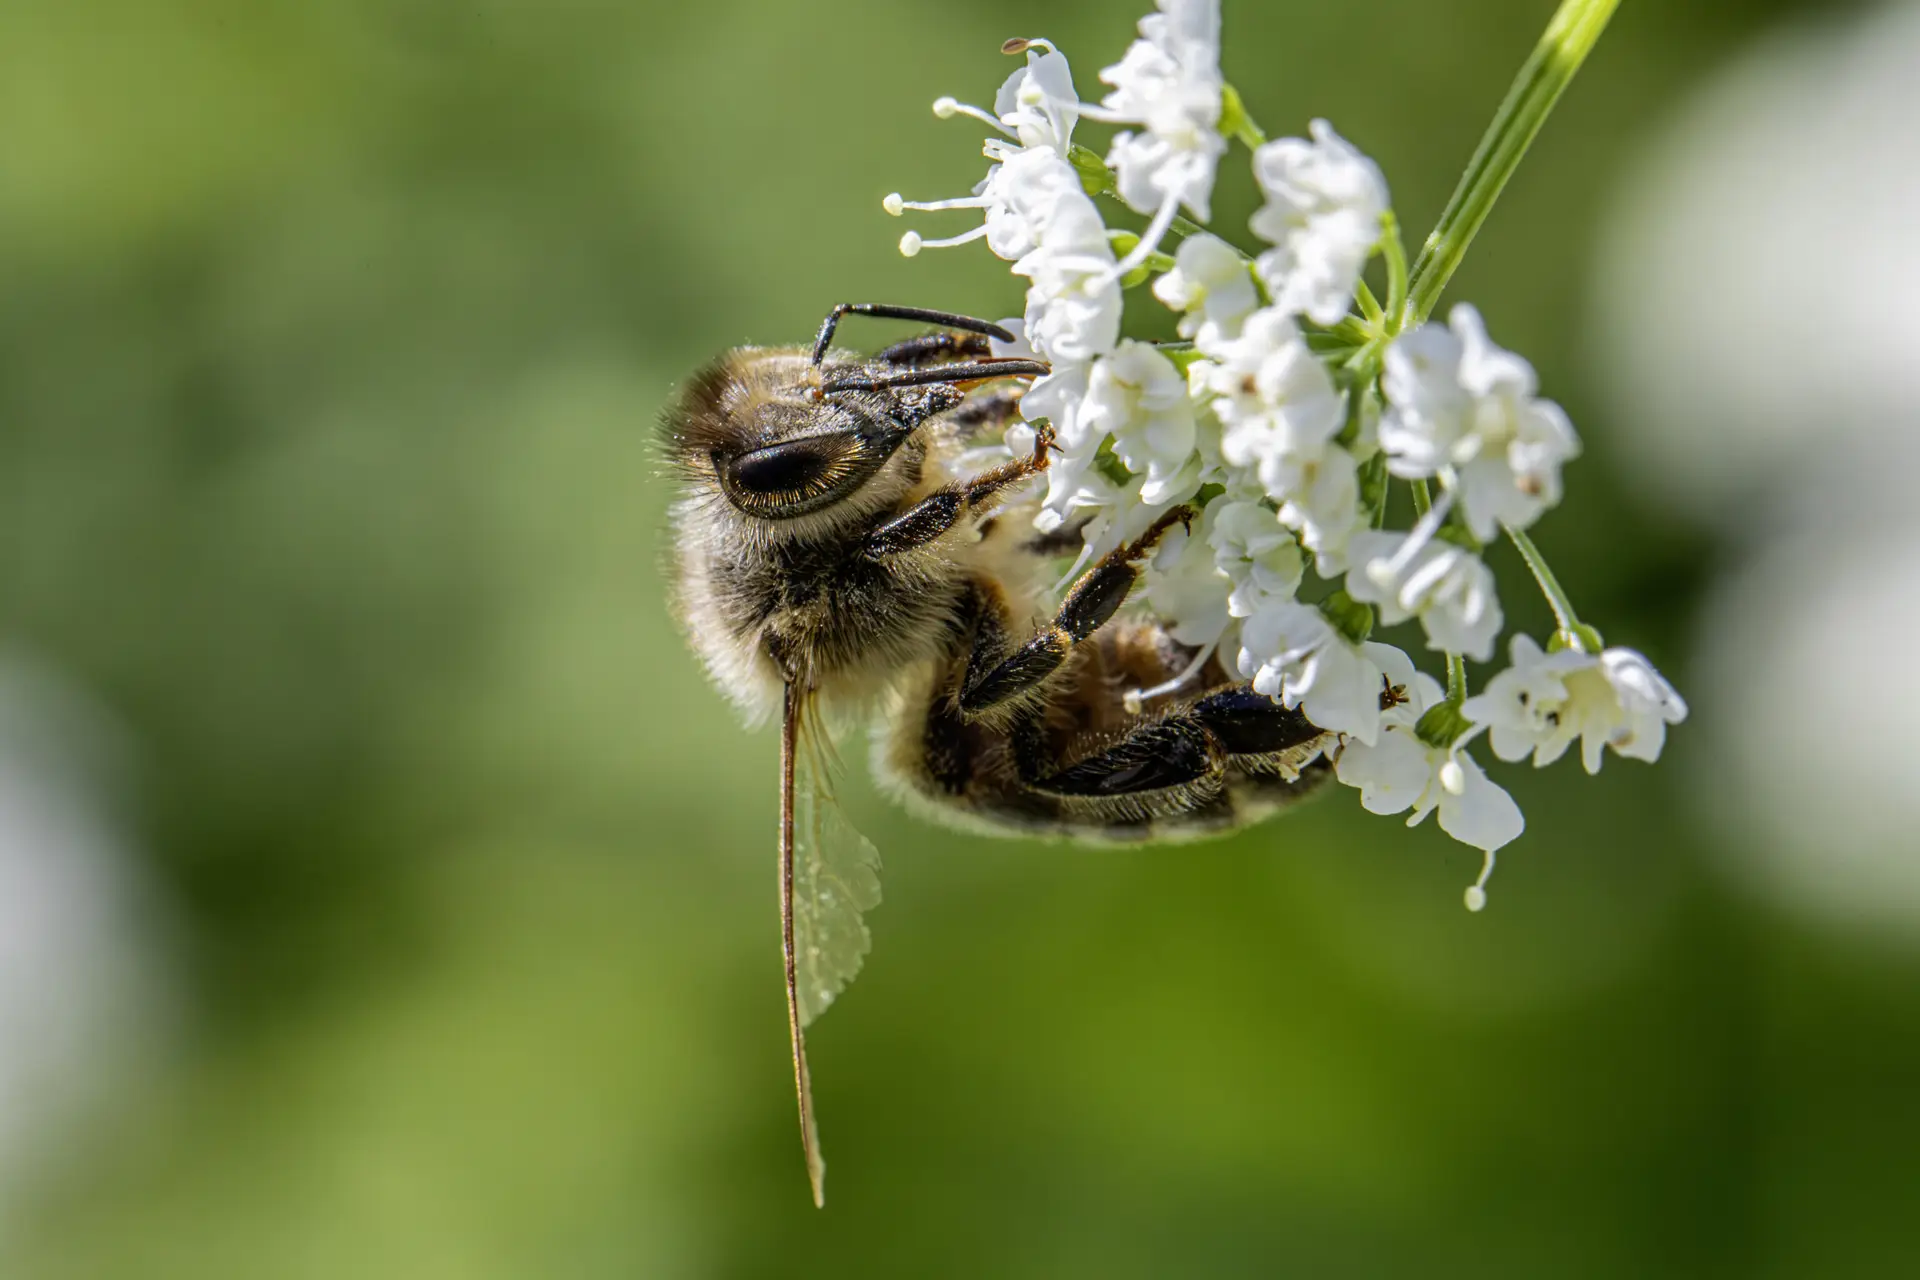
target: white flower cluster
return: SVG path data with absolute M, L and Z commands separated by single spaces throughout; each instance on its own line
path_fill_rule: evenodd
M 1149 564 L 1144 600 L 1182 643 L 1226 654 L 1253 686 L 1341 737 L 1336 772 L 1374 813 L 1439 813 L 1442 829 L 1485 852 L 1485 867 L 1467 902 L 1478 910 L 1495 851 L 1522 832 L 1521 811 L 1464 750 L 1483 731 L 1500 759 L 1551 763 L 1577 738 L 1590 772 L 1605 750 L 1652 761 L 1686 706 L 1639 653 L 1598 647 L 1592 629 L 1569 624 L 1550 653 L 1525 636 L 1513 637 L 1510 665 L 1475 698 L 1464 695 L 1464 660 L 1491 661 L 1505 623 L 1492 574 L 1477 549 L 1505 528 L 1517 537 L 1561 497 L 1561 468 L 1580 448 L 1565 412 L 1541 397 L 1529 362 L 1495 345 L 1472 306 L 1455 306 L 1445 327 L 1383 311 L 1361 280 L 1364 267 L 1383 249 L 1404 286 L 1405 268 L 1380 168 L 1319 119 L 1306 137 L 1260 142 L 1221 75 L 1218 0 L 1160 0 L 1121 61 L 1099 73 L 1111 90 L 1099 104 L 1081 103 L 1065 56 L 1045 39 L 1010 42 L 1027 60 L 1001 87 L 991 111 L 940 98 L 935 114 L 976 118 L 996 131 L 983 150 L 992 165 L 969 197 L 924 203 L 888 196 L 888 212 L 981 209 L 982 225 L 944 241 L 905 235 L 903 253 L 981 239 L 1029 283 L 1018 348 L 1053 365 L 1023 396 L 1024 417 L 1052 421 L 1058 448 L 1037 522 L 1044 531 L 1079 524 L 1085 562 L 1128 541 L 1177 504 L 1200 506 L 1199 519 L 1166 539 Z M 1188 222 L 1171 258 L 1161 250 L 1182 216 L 1206 223 L 1216 171 L 1231 144 L 1223 129 L 1253 140 L 1252 168 L 1262 200 L 1247 227 L 1265 247 L 1251 255 Z M 1183 343 L 1163 346 L 1121 337 L 1123 289 L 1153 275 L 1152 296 L 1176 313 Z M 1430 650 L 1448 655 L 1450 689 L 1420 673 L 1403 651 L 1368 639 L 1371 625 L 1418 621 Z M 1409 487 L 1422 513 L 1409 531 L 1383 529 L 1390 480 Z M 1141 233 L 1108 230 L 1095 194 L 1109 194 L 1147 220 Z M 1072 141 L 1081 120 L 1119 126 L 1104 160 Z

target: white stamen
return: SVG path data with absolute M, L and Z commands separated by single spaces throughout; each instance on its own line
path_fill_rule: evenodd
M 1367 575 L 1376 584 L 1385 587 L 1392 586 L 1438 531 L 1450 510 L 1454 500 L 1451 489 L 1443 489 L 1442 493 L 1415 525 L 1405 540 L 1390 559 L 1372 561 L 1367 568 Z
M 1452 795 L 1459 796 L 1464 795 L 1465 785 L 1465 772 L 1456 759 L 1450 758 L 1440 768 L 1438 778 L 1443 790 Z
M 1185 668 L 1172 679 L 1150 688 L 1130 690 L 1123 695 L 1123 705 L 1130 714 L 1139 714 L 1145 701 L 1177 691 L 1195 676 L 1213 655 L 1218 645 L 1218 638 L 1203 647 Z
M 906 206 L 900 193 L 894 191 L 883 198 L 883 209 L 891 216 L 901 216 Z
M 1092 542 L 1088 541 L 1083 547 L 1078 557 L 1062 579 L 1054 586 L 1054 593 L 1058 594 L 1075 581 L 1093 556 L 1095 548 Z
M 981 121 L 1003 134 L 1013 136 L 1012 132 L 1005 127 L 998 118 L 979 107 L 960 102 L 951 96 L 944 96 L 935 100 L 933 106 L 934 114 L 940 119 L 947 119 L 957 115 L 965 115 Z
M 1164 238 L 1178 210 L 1180 195 L 1170 192 L 1151 220 L 1134 249 L 1107 271 L 1095 287 L 1100 288 L 1120 280 L 1147 261 Z
M 1464 897 L 1465 905 L 1469 911 L 1478 912 L 1483 911 L 1487 904 L 1487 895 L 1485 886 L 1495 867 L 1496 855 L 1494 851 L 1489 850 L 1484 853 L 1483 868 L 1476 882 L 1465 891 Z
M 905 255 L 911 257 L 918 253 L 921 248 L 946 248 L 965 244 L 984 237 L 988 234 L 988 228 L 984 223 L 963 234 L 942 239 L 924 239 L 916 233 L 909 232 L 902 240 L 901 249 Z M 910 252 L 907 248 L 908 237 L 912 239 L 914 246 Z
M 934 201 L 905 201 L 896 194 L 888 197 L 887 211 L 893 213 L 906 210 L 927 211 L 945 211 L 967 209 L 985 209 L 995 202 L 985 197 L 973 196 Z
M 899 251 L 905 257 L 914 257 L 920 252 L 924 244 L 923 239 L 919 233 L 912 231 L 908 231 L 901 238 L 899 245 Z

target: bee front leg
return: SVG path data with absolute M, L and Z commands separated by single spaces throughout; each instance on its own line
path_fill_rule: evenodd
M 987 666 L 994 658 L 977 651 L 971 656 L 959 695 L 960 709 L 967 714 L 983 712 L 1037 687 L 1064 663 L 1075 644 L 1091 635 L 1114 616 L 1140 578 L 1138 566 L 1174 525 L 1190 523 L 1194 510 L 1182 505 L 1162 515 L 1140 538 L 1105 555 L 1074 584 L 1050 625 L 1014 652 Z
M 1050 428 L 1038 431 L 1032 456 L 1013 460 L 965 481 L 937 490 L 869 533 L 860 550 L 868 558 L 883 559 L 926 545 L 946 534 L 965 517 L 982 515 L 1003 490 L 1029 477 L 1047 471 L 1053 438 Z

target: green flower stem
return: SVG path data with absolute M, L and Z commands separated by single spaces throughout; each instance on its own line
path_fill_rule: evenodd
M 1201 234 L 1211 234 L 1207 228 L 1177 213 L 1171 220 L 1170 228 L 1184 238 Z M 1241 257 L 1251 260 L 1251 256 L 1236 246 L 1232 246 Z
M 1416 517 L 1425 517 L 1431 509 L 1432 503 L 1429 482 L 1425 479 L 1418 479 L 1411 482 L 1411 488 Z
M 1363 279 L 1356 282 L 1356 299 L 1361 309 L 1363 319 L 1369 329 L 1378 332 L 1383 329 L 1383 322 L 1386 314 L 1371 289 Z
M 1564 0 L 1515 80 L 1412 269 L 1408 322 L 1416 325 L 1426 320 L 1500 194 L 1557 101 L 1590 52 L 1617 7 L 1619 0 Z
M 1456 705 L 1465 701 L 1467 694 L 1466 666 L 1463 656 L 1450 653 L 1446 655 L 1447 677 L 1447 701 Z
M 1217 131 L 1224 137 L 1236 139 L 1251 150 L 1256 149 L 1267 141 L 1266 135 L 1246 110 L 1244 101 L 1232 84 L 1223 86 L 1221 115 Z
M 1558 629 L 1571 635 L 1578 634 L 1583 629 L 1570 599 L 1530 537 L 1522 530 L 1509 525 L 1502 525 L 1506 533 L 1524 560 L 1554 612 Z
M 1403 326 L 1410 285 L 1408 261 L 1397 218 L 1389 209 L 1382 217 L 1383 234 L 1381 243 L 1388 271 L 1389 294 L 1386 313 L 1390 319 L 1387 331 L 1389 335 L 1398 333 Z

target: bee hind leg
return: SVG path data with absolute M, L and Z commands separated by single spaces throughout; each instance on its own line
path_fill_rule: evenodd
M 1036 753 L 1016 753 L 1023 782 L 1033 789 L 1058 795 L 1092 798 L 1129 795 L 1219 781 L 1233 763 L 1261 764 L 1315 743 L 1324 733 L 1298 710 L 1286 708 L 1244 685 L 1211 693 L 1162 718 L 1145 721 L 1097 753 L 1063 768 L 1046 769 Z

